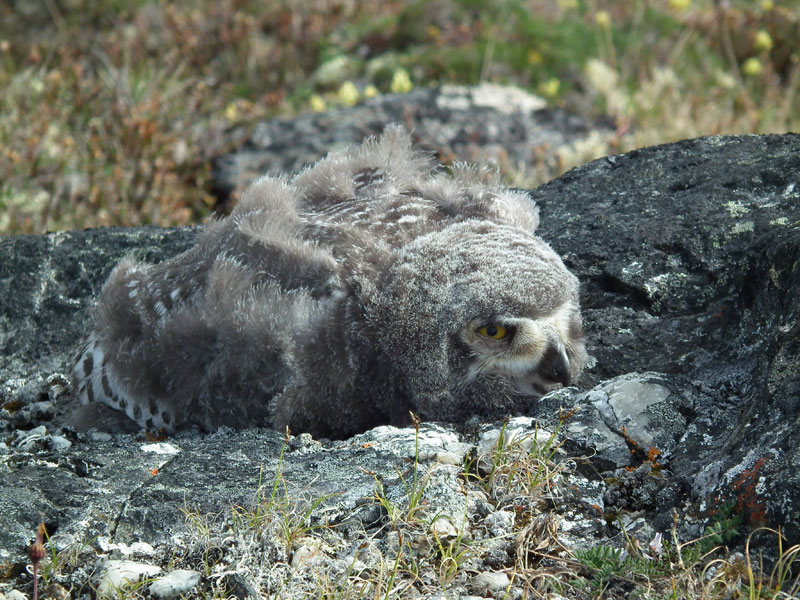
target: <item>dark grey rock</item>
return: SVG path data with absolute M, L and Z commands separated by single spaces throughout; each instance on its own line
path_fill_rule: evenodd
M 687 481 L 692 498 L 709 511 L 725 501 L 735 504 L 752 524 L 767 523 L 782 526 L 790 540 L 800 540 L 800 474 L 800 437 L 796 436 L 800 406 L 800 135 L 785 135 L 700 138 L 641 150 L 593 162 L 535 190 L 532 197 L 542 206 L 542 234 L 566 259 L 567 264 L 581 275 L 589 348 L 597 361 L 585 381 L 590 384 L 628 373 L 659 371 L 670 390 L 672 408 L 661 412 L 662 436 L 654 441 L 661 452 L 659 459 L 675 477 Z M 649 436 L 635 439 L 647 451 Z
M 505 170 L 529 171 L 542 163 L 552 167 L 571 156 L 582 153 L 578 146 L 599 147 L 615 133 L 609 120 L 593 121 L 557 108 L 547 107 L 543 100 L 518 88 L 486 83 L 476 86 L 445 85 L 439 88 L 417 89 L 409 93 L 377 97 L 356 106 L 322 113 L 311 113 L 259 123 L 252 131 L 239 129 L 229 133 L 238 150 L 215 160 L 213 176 L 216 194 L 223 205 L 233 191 L 241 191 L 260 175 L 293 172 L 315 162 L 333 150 L 360 143 L 365 137 L 379 135 L 388 123 L 398 123 L 411 130 L 415 143 L 435 154 L 444 162 L 461 161 L 492 163 Z
M 0 237 L 0 372 L 1 392 L 4 399 L 11 395 L 27 405 L 44 392 L 45 400 L 52 385 L 65 385 L 69 378 L 34 384 L 33 377 L 39 373 L 45 380 L 56 372 L 67 372 L 70 358 L 68 348 L 73 348 L 85 333 L 90 313 L 85 309 L 92 305 L 109 273 L 120 259 L 131 253 L 149 261 L 159 261 L 187 248 L 196 236 L 193 228 L 167 229 L 151 227 L 132 229 L 102 229 L 55 233 L 44 236 L 24 236 Z M 21 376 L 25 379 L 15 383 L 16 376 Z
M 579 389 L 562 390 L 540 401 L 535 414 L 508 423 L 523 436 L 534 424 L 564 441 L 556 458 L 575 463 L 559 475 L 559 486 L 531 507 L 517 497 L 500 506 L 456 476 L 460 462 L 487 450 L 489 434 L 476 423 L 421 427 L 418 474 L 432 485 L 424 497 L 426 509 L 446 516 L 449 525 L 479 540 L 501 525 L 488 517 L 498 510 L 540 511 L 542 501 L 563 519 L 559 537 L 568 546 L 623 542 L 618 522 L 646 547 L 656 532 L 669 529 L 673 508 L 680 512 L 682 540 L 697 534 L 721 503 L 731 503 L 748 525 L 780 525 L 791 544 L 800 541 L 800 422 L 800 135 L 701 138 L 637 151 L 588 164 L 532 192 L 542 211 L 541 232 L 582 280 L 585 321 L 592 362 Z M 332 446 L 299 435 L 285 444 L 282 433 L 262 430 L 181 433 L 164 441 L 147 440 L 143 434 L 79 434 L 59 426 L 74 402 L 66 381 L 70 357 L 91 316 L 90 307 L 111 267 L 132 250 L 153 261 L 176 254 L 191 244 L 195 230 L 132 229 L 87 231 L 0 239 L 0 443 L 0 565 L 24 568 L 24 550 L 43 519 L 56 549 L 80 542 L 99 554 L 139 542 L 151 543 L 157 555 L 145 562 L 168 564 L 167 551 L 186 559 L 200 554 L 198 525 L 185 515 L 220 515 L 215 531 L 219 574 L 231 589 L 276 591 L 291 574 L 291 553 L 322 553 L 331 558 L 331 575 L 356 559 L 371 564 L 391 556 L 391 537 L 382 528 L 390 517 L 376 499 L 378 481 L 389 501 L 405 511 L 418 440 L 413 429 L 380 428 Z M 293 500 L 325 499 L 308 517 L 308 524 L 337 524 L 334 537 L 321 545 L 307 541 L 288 546 L 273 535 L 238 539 L 229 536 L 231 505 L 253 508 L 262 500 L 279 472 Z M 513 567 L 515 547 L 502 538 L 471 569 L 477 572 Z M 471 583 L 457 578 L 453 589 L 467 590 Z M 308 586 L 313 573 L 295 573 Z

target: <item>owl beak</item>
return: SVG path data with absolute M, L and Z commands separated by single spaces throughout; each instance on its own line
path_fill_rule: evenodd
M 536 369 L 536 373 L 543 379 L 548 382 L 559 383 L 566 387 L 570 384 L 571 379 L 569 359 L 563 346 L 559 343 L 551 343 L 548 347 Z

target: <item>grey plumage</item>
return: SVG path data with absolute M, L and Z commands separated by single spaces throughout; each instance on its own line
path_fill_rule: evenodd
M 551 248 L 534 234 L 539 213 L 525 194 L 481 181 L 481 173 L 461 166 L 450 176 L 435 169 L 432 161 L 412 149 L 408 134 L 393 126 L 379 139 L 332 155 L 292 178 L 261 178 L 245 193 L 230 217 L 209 224 L 192 249 L 164 263 L 149 266 L 127 258 L 113 271 L 99 298 L 94 329 L 77 355 L 73 376 L 83 403 L 100 402 L 121 410 L 142 427 L 172 430 L 196 424 L 206 429 L 268 425 L 332 437 L 345 436 L 378 424 L 407 422 L 409 409 L 426 419 L 456 421 L 474 414 L 494 416 L 528 407 L 532 398 L 576 379 L 585 360 L 578 303 L 578 283 Z

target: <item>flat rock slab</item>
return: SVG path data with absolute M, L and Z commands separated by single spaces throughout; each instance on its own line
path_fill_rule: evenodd
M 558 431 L 570 456 L 589 456 L 571 476 L 575 496 L 555 504 L 573 533 L 562 532 L 570 543 L 611 541 L 621 534 L 602 515 L 625 514 L 645 533 L 670 528 L 673 508 L 692 523 L 694 535 L 721 504 L 728 503 L 750 525 L 780 525 L 791 543 L 800 542 L 800 318 L 800 135 L 709 137 L 645 149 L 595 161 L 531 192 L 541 209 L 541 232 L 583 282 L 583 304 L 591 363 L 580 389 L 561 390 L 543 399 L 526 423 L 514 422 L 520 432 L 534 425 L 554 431 L 560 414 L 574 410 Z M 375 499 L 377 481 L 383 483 L 387 496 L 401 503 L 416 449 L 414 430 L 377 430 L 335 445 L 321 445 L 301 435 L 286 443 L 277 431 L 222 431 L 209 435 L 187 432 L 162 441 L 147 440 L 142 434 L 109 436 L 58 429 L 61 417 L 75 402 L 65 378 L 73 351 L 91 316 L 89 309 L 111 267 L 130 251 L 158 261 L 191 246 L 195 230 L 144 229 L 73 232 L 0 239 L 0 427 L 4 442 L 0 444 L 0 563 L 10 569 L 25 567 L 24 549 L 42 519 L 62 544 L 86 534 L 97 551 L 145 542 L 161 549 L 187 536 L 186 513 L 229 514 L 233 505 L 252 505 L 280 472 L 296 498 L 323 498 L 313 517 L 341 525 L 342 535 L 386 518 Z M 494 435 L 472 423 L 430 429 L 419 456 L 424 470 L 433 472 L 429 502 L 457 522 L 455 505 L 487 530 L 503 526 L 503 511 L 492 513 L 480 493 L 462 489 L 456 473 L 472 448 Z M 489 591 L 492 580 L 464 583 L 464 594 Z M 506 555 L 502 549 L 490 556 L 500 568 Z

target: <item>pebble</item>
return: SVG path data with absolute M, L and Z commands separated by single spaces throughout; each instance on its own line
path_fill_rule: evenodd
M 198 584 L 201 574 L 197 570 L 181 570 L 173 571 L 164 576 L 157 579 L 150 585 L 149 590 L 151 595 L 161 599 L 171 598 L 188 593 Z
M 449 519 L 442 517 L 434 520 L 430 526 L 430 531 L 436 535 L 440 539 L 445 539 L 458 537 L 459 532 L 457 528 L 451 523 Z
M 510 584 L 510 579 L 504 572 L 484 572 L 476 575 L 468 585 L 471 591 L 480 595 L 496 597 L 501 596 Z
M 72 444 L 69 440 L 64 437 L 56 435 L 51 435 L 48 441 L 48 445 L 51 450 L 58 452 L 62 452 L 70 448 Z
M 162 569 L 154 565 L 125 560 L 107 560 L 100 563 L 100 570 L 95 579 L 98 597 L 107 597 L 115 595 L 116 590 L 126 584 L 137 581 L 143 576 L 153 576 L 158 574 Z
M 484 523 L 487 529 L 493 536 L 500 537 L 511 535 L 513 532 L 513 527 L 515 519 L 515 516 L 513 512 L 504 510 L 490 514 L 484 519 Z

